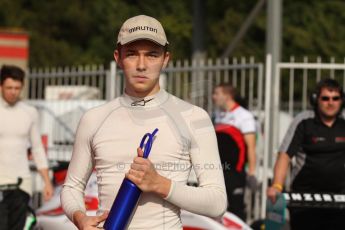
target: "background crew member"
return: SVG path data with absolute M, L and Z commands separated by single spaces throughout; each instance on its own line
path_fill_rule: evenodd
M 227 170 L 224 166 L 224 175 L 226 184 L 229 203 L 228 210 L 234 213 L 245 221 L 244 191 L 247 177 L 247 185 L 254 191 L 258 185 L 255 177 L 256 159 L 256 122 L 253 115 L 247 110 L 238 104 L 236 100 L 238 96 L 234 87 L 227 83 L 223 83 L 214 88 L 213 98 L 214 102 L 218 109 L 215 113 L 214 121 L 216 128 L 218 142 L 221 158 L 223 165 L 230 161 L 230 170 Z M 245 161 L 248 160 L 248 169 L 246 175 L 245 168 Z M 231 126 L 230 128 L 223 125 Z M 228 132 L 222 132 L 226 130 Z
M 277 193 L 282 192 L 286 174 L 292 158 L 296 158 L 296 162 L 293 166 L 292 171 L 292 183 L 291 190 L 296 192 L 307 193 L 345 193 L 345 121 L 340 115 L 344 101 L 344 96 L 342 88 L 337 81 L 330 79 L 326 79 L 318 82 L 315 92 L 311 97 L 311 103 L 314 107 L 314 111 L 305 111 L 296 116 L 289 129 L 280 147 L 278 158 L 275 164 L 273 184 L 267 191 L 268 198 L 274 202 L 276 197 Z M 311 229 L 315 230 L 320 229 L 345 229 L 345 210 L 340 210 L 328 208 L 290 208 L 290 215 L 291 226 L 293 230 L 298 229 Z
M 20 101 L 20 94 L 23 88 L 24 76 L 24 71 L 17 67 L 4 65 L 1 69 L 0 78 L 0 87 L 1 91 L 0 104 L 0 229 L 18 230 L 22 230 L 25 223 L 28 203 L 31 193 L 32 193 L 27 151 L 29 141 L 31 145 L 31 151 L 39 173 L 41 174 L 45 184 L 43 192 L 45 200 L 50 199 L 53 193 L 53 188 L 48 175 L 48 166 L 46 156 L 43 148 L 39 131 L 39 120 L 38 113 L 35 108 Z

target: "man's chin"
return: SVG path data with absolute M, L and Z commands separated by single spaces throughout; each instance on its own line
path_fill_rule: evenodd
M 17 103 L 18 101 L 18 99 L 5 99 L 5 100 L 9 105 L 13 105 Z
M 150 87 L 146 85 L 141 85 L 137 84 L 133 86 L 133 89 L 137 92 L 143 93 L 149 91 L 150 91 L 151 87 Z
M 323 116 L 328 119 L 332 119 L 336 117 L 339 113 L 340 112 L 334 112 L 330 113 L 323 113 Z
M 13 106 L 14 105 L 19 101 L 17 100 L 9 102 L 9 104 Z
M 145 94 L 151 92 L 153 90 L 154 86 L 149 85 L 145 84 L 135 84 L 131 86 L 132 90 L 137 93 L 141 94 Z

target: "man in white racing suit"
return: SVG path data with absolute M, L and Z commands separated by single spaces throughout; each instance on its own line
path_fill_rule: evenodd
M 183 229 L 180 217 L 180 208 L 191 212 L 212 217 L 219 217 L 225 212 L 227 205 L 226 194 L 214 128 L 208 115 L 204 110 L 179 99 L 159 87 L 159 77 L 161 70 L 165 68 L 169 60 L 168 43 L 163 27 L 156 19 L 144 15 L 140 15 L 129 19 L 123 24 L 118 36 L 117 47 L 114 53 L 115 60 L 124 73 L 125 79 L 125 91 L 123 95 L 106 104 L 90 110 L 82 117 L 77 131 L 73 153 L 65 183 L 61 195 L 61 199 L 64 211 L 79 229 L 97 229 L 106 218 L 124 177 L 135 183 L 143 192 L 134 215 L 128 229 Z M 83 197 L 83 191 L 90 175 L 94 169 L 96 170 L 99 193 L 99 216 L 93 217 L 86 215 Z M 137 148 L 143 135 L 148 132 L 152 132 L 155 128 L 159 129 L 154 140 L 149 159 L 142 158 L 142 150 Z M 188 186 L 186 183 L 193 166 L 198 180 L 198 187 Z

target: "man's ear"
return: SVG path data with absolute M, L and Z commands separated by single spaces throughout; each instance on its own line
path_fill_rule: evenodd
M 114 58 L 118 66 L 122 69 L 122 64 L 119 50 L 117 48 L 114 52 Z
M 170 59 L 170 52 L 165 52 L 163 66 L 162 68 L 165 69 L 167 66 Z

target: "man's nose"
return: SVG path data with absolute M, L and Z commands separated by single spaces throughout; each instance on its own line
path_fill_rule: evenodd
M 335 104 L 335 100 L 334 102 L 332 99 L 330 101 L 329 99 L 328 106 L 334 106 Z
M 146 67 L 145 56 L 143 55 L 139 55 L 139 57 L 137 65 L 137 70 L 142 72 L 143 71 L 147 70 L 146 69 Z

